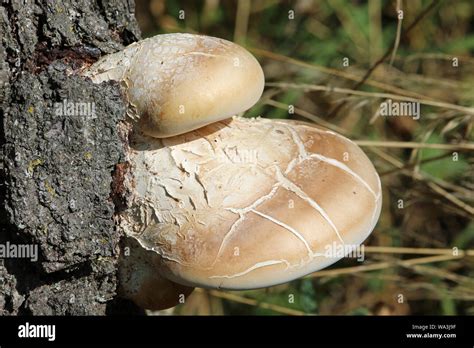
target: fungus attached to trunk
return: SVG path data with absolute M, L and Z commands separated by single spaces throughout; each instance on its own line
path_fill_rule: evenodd
M 107 80 L 121 81 L 125 84 L 130 104 L 136 113 L 140 129 L 146 134 L 161 138 L 181 134 L 245 111 L 258 101 L 262 93 L 264 85 L 263 71 L 255 58 L 243 48 L 231 42 L 222 39 L 200 35 L 184 34 L 166 34 L 153 37 L 128 46 L 122 51 L 104 57 L 83 74 L 98 83 Z
M 160 255 L 161 261 L 157 270 L 162 276 L 184 285 L 233 289 L 248 289 L 269 286 L 289 281 L 328 266 L 344 256 L 336 253 L 327 254 L 328 247 L 357 246 L 365 240 L 374 227 L 380 213 L 381 195 L 379 178 L 370 161 L 357 145 L 337 134 L 302 122 L 259 119 L 247 119 L 235 117 L 229 121 L 221 121 L 182 135 L 166 139 L 156 139 L 138 134 L 132 139 L 129 159 L 132 167 L 133 184 L 130 208 L 121 215 L 121 228 L 137 240 L 144 248 Z
M 304 122 L 230 117 L 251 107 L 260 97 L 263 87 L 263 73 L 257 61 L 243 48 L 224 40 L 188 34 L 171 34 L 159 36 L 136 43 L 115 54 L 105 57 L 84 72 L 96 82 L 112 79 L 124 82 L 133 113 L 138 125 L 130 136 L 127 144 L 128 164 L 120 192 L 126 193 L 126 208 L 117 215 L 118 226 L 136 245 L 131 249 L 135 256 L 123 258 L 121 273 L 123 294 L 145 308 L 164 308 L 178 303 L 178 297 L 188 295 L 194 286 L 230 289 L 249 289 L 269 286 L 289 281 L 329 266 L 345 256 L 333 249 L 348 251 L 360 245 L 372 231 L 379 217 L 381 206 L 380 180 L 371 162 L 358 146 L 343 136 Z

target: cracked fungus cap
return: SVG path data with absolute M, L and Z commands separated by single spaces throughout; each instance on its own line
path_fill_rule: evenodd
M 247 119 L 235 117 L 231 120 L 218 122 L 180 136 L 163 139 L 136 136 L 131 143 L 130 160 L 132 167 L 129 180 L 132 192 L 130 207 L 120 217 L 120 225 L 128 235 L 136 239 L 145 249 L 155 252 L 161 259 L 156 271 L 166 278 L 183 285 L 231 289 L 248 289 L 269 286 L 289 281 L 326 267 L 342 258 L 340 247 L 356 247 L 367 238 L 377 222 L 381 207 L 381 188 L 379 178 L 371 162 L 359 147 L 341 135 L 303 122 L 260 119 Z
M 180 33 L 160 35 L 134 43 L 121 51 L 104 57 L 83 73 L 97 83 L 107 80 L 118 80 L 126 83 L 129 102 L 135 109 L 140 129 L 146 134 L 158 138 L 174 136 L 232 116 L 248 109 L 256 103 L 262 94 L 264 86 L 264 75 L 258 61 L 245 49 L 231 42 L 222 39 L 206 36 Z

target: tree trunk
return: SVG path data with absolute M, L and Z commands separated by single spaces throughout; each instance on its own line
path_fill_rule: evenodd
M 95 61 L 101 55 L 116 51 L 139 39 L 140 34 L 134 15 L 133 0 L 53 1 L 10 0 L 3 3 L 0 11 L 1 49 L 1 94 L 2 114 L 0 133 L 1 156 L 0 167 L 0 249 L 6 258 L 0 261 L 0 315 L 32 314 L 37 315 L 99 315 L 112 313 L 137 311 L 133 305 L 125 306 L 116 297 L 117 282 L 116 271 L 120 234 L 114 227 L 113 215 L 116 208 L 110 193 L 114 172 L 123 158 L 122 144 L 117 126 L 124 118 L 126 108 L 119 85 L 113 82 L 96 85 L 77 74 L 80 68 Z M 12 254 L 22 246 L 31 251 L 26 258 Z M 34 257 L 35 247 L 38 252 L 38 261 Z

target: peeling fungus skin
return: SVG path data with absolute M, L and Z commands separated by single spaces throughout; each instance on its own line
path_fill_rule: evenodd
M 137 42 L 116 53 L 104 57 L 82 74 L 89 77 L 96 83 L 109 80 L 122 81 L 126 87 L 129 100 L 140 128 L 145 134 L 160 138 L 174 136 L 232 116 L 246 110 L 258 101 L 264 88 L 264 78 L 262 69 L 256 59 L 247 51 L 234 43 L 221 39 L 207 36 L 178 33 L 159 35 Z
M 132 193 L 128 209 L 119 216 L 121 228 L 148 250 L 156 252 L 160 257 L 160 264 L 157 270 L 163 276 L 182 285 L 232 289 L 251 289 L 283 283 L 329 266 L 342 257 L 326 257 L 325 252 L 327 245 L 359 245 L 367 238 L 377 222 L 381 207 L 381 189 L 379 177 L 370 161 L 359 147 L 343 136 L 310 124 L 288 120 L 248 119 L 236 117 L 230 120 L 217 122 L 185 134 L 165 139 L 156 139 L 136 132 L 131 141 L 128 159 L 132 166 L 127 182 Z

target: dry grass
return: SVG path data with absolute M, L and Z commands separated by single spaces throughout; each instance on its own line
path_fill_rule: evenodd
M 472 37 L 467 13 L 473 8 L 472 2 L 460 0 L 451 2 L 429 1 L 370 1 L 366 4 L 338 1 L 321 1 L 305 7 L 304 2 L 265 1 L 259 2 L 244 1 L 224 3 L 216 0 L 204 2 L 221 14 L 219 19 L 181 22 L 173 18 L 172 10 L 165 8 L 154 17 L 159 28 L 175 31 L 199 32 L 233 39 L 245 46 L 257 57 L 264 67 L 267 79 L 266 90 L 260 102 L 249 114 L 254 116 L 295 118 L 310 121 L 354 139 L 369 155 L 381 176 L 384 196 L 383 209 L 379 223 L 365 247 L 366 259 L 362 265 L 347 259 L 328 269 L 309 275 L 306 279 L 263 290 L 238 293 L 213 290 L 198 290 L 223 303 L 223 313 L 232 314 L 474 314 L 474 231 L 474 170 L 473 142 L 474 110 L 474 59 L 470 55 L 469 41 L 463 39 Z M 418 121 L 408 117 L 380 118 L 380 103 L 387 99 L 420 103 L 422 116 Z M 287 12 L 293 8 L 298 18 L 288 22 Z M 298 299 L 293 305 L 287 301 L 288 294 L 295 294 Z M 346 68 L 340 63 L 343 57 L 349 57 L 351 64 Z M 396 17 L 397 10 L 403 10 L 403 20 Z M 289 104 L 294 105 L 294 114 L 288 114 Z M 459 66 L 453 67 L 453 57 L 458 59 Z M 235 18 L 234 25 L 227 24 L 228 18 Z M 405 203 L 402 209 L 397 206 L 400 199 Z M 402 293 L 405 301 L 400 303 L 397 298 Z M 267 32 L 265 26 L 278 23 Z M 332 57 L 324 61 L 321 57 L 325 54 Z M 458 247 L 458 254 L 453 254 L 453 247 Z M 196 9 L 188 8 L 191 17 Z M 184 307 L 179 307 L 175 313 L 180 313 Z

